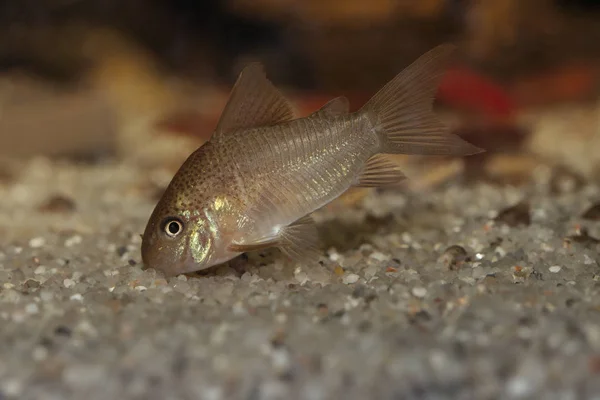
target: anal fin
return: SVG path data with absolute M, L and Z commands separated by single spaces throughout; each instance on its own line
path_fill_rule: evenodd
M 365 164 L 362 174 L 358 177 L 357 182 L 352 186 L 359 187 L 380 187 L 396 185 L 407 179 L 398 166 L 383 154 L 378 154 L 371 157 Z
M 245 252 L 264 249 L 272 247 L 277 247 L 286 255 L 294 260 L 302 262 L 315 262 L 319 259 L 318 239 L 318 235 L 315 223 L 310 216 L 306 216 L 287 226 L 282 228 L 278 236 L 258 241 L 254 243 L 233 243 L 227 248 L 231 251 L 236 252 Z

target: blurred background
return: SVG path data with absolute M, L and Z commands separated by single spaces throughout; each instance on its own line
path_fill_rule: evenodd
M 453 130 L 489 152 L 466 160 L 398 158 L 418 178 L 413 185 L 430 188 L 457 176 L 518 184 L 525 181 L 542 164 L 557 172 L 558 188 L 600 176 L 600 1 L 587 0 L 141 0 L 0 0 L 0 155 L 26 157 L 39 155 L 88 162 L 111 156 L 150 167 L 167 166 L 174 169 L 201 143 L 210 137 L 238 73 L 247 61 L 262 61 L 271 80 L 290 97 L 303 117 L 336 96 L 347 95 L 355 110 L 397 73 L 433 46 L 450 41 L 459 45 L 459 53 L 440 86 L 437 104 Z

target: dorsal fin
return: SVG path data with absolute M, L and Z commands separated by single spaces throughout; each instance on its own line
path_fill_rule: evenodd
M 273 84 L 267 78 L 263 66 L 259 63 L 252 63 L 245 67 L 239 76 L 233 88 L 229 99 L 221 116 L 215 132 L 215 138 L 235 130 L 273 124 L 292 119 L 294 115 L 293 109 L 285 98 Z
M 323 106 L 317 111 L 310 115 L 309 117 L 316 117 L 320 116 L 325 117 L 332 117 L 347 114 L 349 111 L 349 102 L 347 98 L 343 96 L 341 96 L 331 100 Z

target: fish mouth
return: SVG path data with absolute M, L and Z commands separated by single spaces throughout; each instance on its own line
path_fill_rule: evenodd
M 177 262 L 173 260 L 162 263 L 154 264 L 143 262 L 141 269 L 145 271 L 151 269 L 161 272 L 167 277 L 172 277 L 187 273 L 195 272 L 204 268 L 203 267 L 188 256 L 185 260 L 181 262 Z
M 172 267 L 176 268 L 170 268 L 169 276 L 175 276 L 183 274 L 195 272 L 207 268 L 202 264 L 197 262 L 193 259 L 191 255 L 188 255 L 181 263 L 177 264 L 172 264 Z
M 210 268 L 214 266 L 222 265 L 226 263 L 236 256 L 242 253 L 233 253 L 229 255 L 215 260 L 211 259 L 201 263 L 196 262 L 191 256 L 188 256 L 179 266 L 176 273 L 172 276 L 183 274 L 196 272 Z

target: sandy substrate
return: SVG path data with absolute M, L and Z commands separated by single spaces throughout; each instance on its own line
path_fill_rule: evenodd
M 558 194 L 550 192 L 544 171 L 524 190 L 480 184 L 468 188 L 455 183 L 429 193 L 371 192 L 357 207 L 336 207 L 316 213 L 324 248 L 321 264 L 296 266 L 276 251 L 242 257 L 203 276 L 170 278 L 140 268 L 140 235 L 156 200 L 157 188 L 169 181 L 170 176 L 115 162 L 85 167 L 36 159 L 15 171 L 3 165 L 0 199 L 0 399 L 432 399 L 600 399 L 600 312 L 599 223 L 580 216 L 600 199 L 600 188 L 590 185 Z M 501 212 L 525 199 L 529 204 Z

